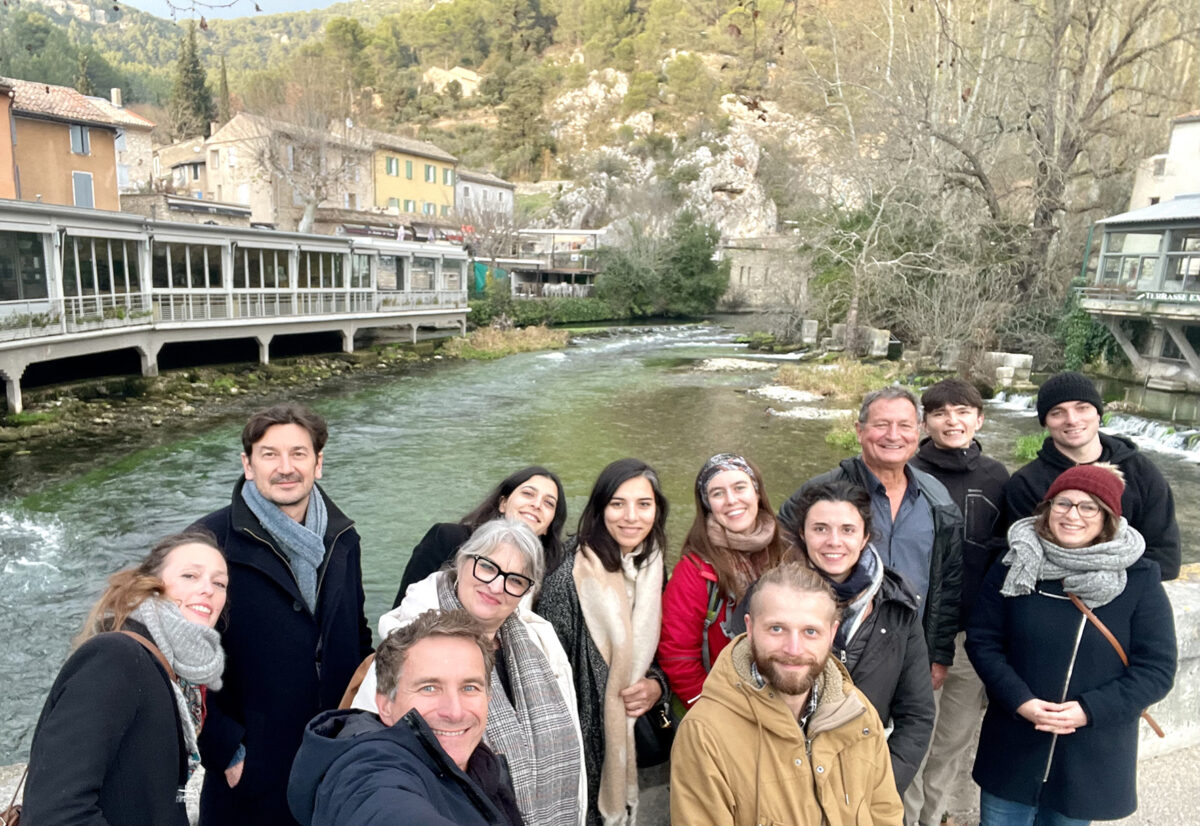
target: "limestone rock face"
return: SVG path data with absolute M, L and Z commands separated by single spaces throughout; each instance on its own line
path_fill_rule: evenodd
M 769 101 L 746 101 L 729 94 L 719 103 L 724 129 L 688 142 L 690 148 L 671 161 L 657 162 L 630 152 L 618 136 L 641 138 L 656 130 L 653 113 L 644 110 L 622 118 L 621 105 L 629 88 L 627 75 L 613 69 L 592 72 L 585 86 L 564 93 L 549 105 L 548 112 L 561 158 L 575 179 L 560 188 L 549 223 L 575 227 L 596 227 L 640 211 L 668 221 L 677 210 L 690 209 L 715 226 L 724 239 L 771 235 L 777 231 L 778 213 L 766 185 L 780 186 L 780 181 L 765 181 L 760 168 L 765 144 L 800 161 L 801 175 L 791 185 L 813 191 L 817 197 L 836 197 L 836 183 L 808 173 L 822 168 L 817 142 L 824 132 L 815 122 L 786 113 Z M 666 178 L 676 185 L 683 202 L 669 204 L 668 214 L 662 216 L 653 193 L 667 191 Z M 598 123 L 608 123 L 608 130 L 596 128 Z

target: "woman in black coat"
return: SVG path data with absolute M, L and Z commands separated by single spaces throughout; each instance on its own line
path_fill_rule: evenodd
M 90 614 L 78 642 L 53 685 L 38 722 L 31 749 L 22 823 L 50 826 L 61 824 L 106 824 L 131 826 L 188 824 L 181 790 L 200 761 L 195 740 L 203 723 L 205 686 L 219 687 L 224 658 L 215 625 L 224 607 L 228 576 L 225 562 L 212 534 L 195 530 L 162 539 L 137 567 L 114 574 L 106 591 Z
M 1009 530 L 1009 552 L 987 575 L 968 628 L 967 651 L 990 696 L 972 776 L 981 787 L 981 826 L 1036 823 L 1069 826 L 1125 817 L 1136 809 L 1136 770 L 1139 715 L 1147 706 L 1163 698 L 1171 688 L 1176 666 L 1176 644 L 1172 611 L 1163 588 L 1157 564 L 1144 558 L 1145 541 L 1121 516 L 1122 476 L 1112 465 L 1080 465 L 1059 475 L 1032 517 L 1016 521 Z M 1074 594 L 1113 634 L 1129 658 L 1127 668 L 1112 645 L 1070 598 Z
M 478 526 L 502 516 L 524 519 L 542 541 L 546 570 L 554 570 L 562 560 L 564 555 L 561 534 L 567 515 L 564 489 L 558 476 L 544 467 L 530 466 L 513 473 L 500 482 L 476 508 L 456 523 L 435 523 L 413 550 L 394 601 L 393 609 L 399 607 L 409 586 L 424 579 L 445 566 Z
M 795 547 L 794 553 L 830 583 L 842 609 L 842 619 L 835 636 L 833 652 L 846 666 L 856 686 L 865 694 L 886 724 L 890 719 L 893 729 L 888 741 L 895 782 L 901 795 L 908 787 L 925 755 L 934 724 L 935 715 L 927 652 L 917 598 L 900 575 L 884 566 L 876 550 L 869 544 L 872 526 L 871 501 L 867 490 L 842 480 L 807 487 L 795 503 L 796 524 L 800 533 L 789 537 Z

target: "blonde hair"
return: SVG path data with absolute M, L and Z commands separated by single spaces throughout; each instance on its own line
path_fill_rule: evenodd
M 121 628 L 132 612 L 147 598 L 163 598 L 165 587 L 160 575 L 169 554 L 179 547 L 189 544 L 202 544 L 221 551 L 215 535 L 205 528 L 191 528 L 186 531 L 165 537 L 158 542 L 136 567 L 119 571 L 109 577 L 108 586 L 88 615 L 79 634 L 72 641 L 76 647 L 97 634 Z

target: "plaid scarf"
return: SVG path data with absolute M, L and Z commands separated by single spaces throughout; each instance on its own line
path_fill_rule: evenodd
M 497 636 L 505 651 L 504 662 L 513 696 L 507 696 L 497 671 L 492 672 L 485 739 L 491 750 L 507 757 L 520 810 L 527 826 L 560 826 L 579 822 L 579 784 L 581 780 L 582 747 L 571 717 L 546 658 L 514 611 L 501 627 Z M 445 610 L 463 608 L 448 576 L 438 578 L 439 605 Z

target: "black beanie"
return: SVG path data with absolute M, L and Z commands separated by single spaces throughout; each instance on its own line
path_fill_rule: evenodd
M 1040 386 L 1037 396 L 1037 411 L 1039 423 L 1045 425 L 1046 416 L 1051 409 L 1060 404 L 1071 401 L 1082 401 L 1092 404 L 1097 410 L 1099 414 L 1103 415 L 1104 406 L 1102 398 L 1090 379 L 1078 372 L 1062 372 L 1051 377 Z

